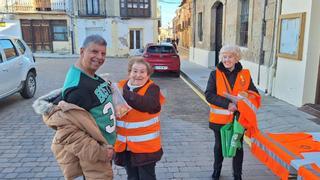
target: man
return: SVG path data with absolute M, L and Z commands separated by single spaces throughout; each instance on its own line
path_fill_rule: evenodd
M 52 144 L 51 148 L 61 168 L 66 179 L 73 179 L 82 175 L 87 179 L 113 179 L 111 161 L 114 152 L 113 147 L 116 138 L 115 129 L 115 115 L 112 103 L 112 94 L 110 84 L 106 82 L 100 77 L 95 74 L 99 67 L 104 63 L 106 56 L 106 42 L 101 36 L 95 35 L 91 35 L 86 38 L 80 50 L 80 57 L 76 62 L 69 70 L 66 77 L 62 91 L 58 91 L 59 98 L 56 97 L 57 92 L 55 92 L 40 98 L 34 103 L 35 110 L 40 114 L 44 115 L 44 122 L 50 127 L 57 130 Z

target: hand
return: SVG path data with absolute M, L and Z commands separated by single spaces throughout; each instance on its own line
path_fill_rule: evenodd
M 112 148 L 108 148 L 106 152 L 106 158 L 107 162 L 111 161 L 113 157 L 114 151 L 114 149 Z
M 231 112 L 235 112 L 237 110 L 237 106 L 233 103 L 229 103 L 228 108 L 229 111 Z

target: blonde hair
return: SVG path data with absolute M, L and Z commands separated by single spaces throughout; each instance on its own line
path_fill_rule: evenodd
M 235 45 L 225 45 L 220 49 L 219 56 L 219 61 L 222 61 L 222 57 L 223 53 L 232 53 L 235 57 L 235 58 L 238 62 L 241 58 L 241 50 L 239 46 Z
M 147 70 L 147 74 L 150 75 L 153 73 L 153 69 L 150 64 L 143 59 L 143 57 L 131 57 L 130 59 L 129 57 L 128 68 L 128 72 L 129 74 L 132 70 L 133 65 L 136 64 L 141 64 L 145 65 Z

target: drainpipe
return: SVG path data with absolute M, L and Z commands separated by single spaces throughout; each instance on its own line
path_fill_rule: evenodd
M 260 48 L 260 53 L 259 57 L 258 72 L 257 84 L 259 85 L 260 83 L 260 75 L 261 67 L 259 67 L 263 64 L 264 60 L 264 55 L 265 55 L 263 50 L 264 38 L 266 34 L 266 23 L 265 16 L 266 12 L 267 0 L 264 0 L 263 16 L 262 20 L 261 33 L 261 38 L 260 43 L 261 41 Z
M 272 60 L 272 63 L 269 69 L 268 76 L 268 87 L 266 96 L 267 95 L 271 95 L 273 87 L 274 78 L 276 70 L 277 60 L 276 52 L 275 47 L 278 47 L 274 44 L 278 41 L 275 41 L 275 34 L 278 30 L 278 26 L 279 16 L 281 15 L 282 1 L 283 0 L 278 0 L 276 4 L 276 10 L 274 16 L 275 21 L 274 22 L 274 27 L 272 45 L 271 52 L 272 56 L 270 56 L 270 60 Z
M 196 0 L 193 0 L 193 55 L 192 60 L 194 60 L 195 52 L 194 54 L 195 50 L 196 43 L 195 41 L 196 37 L 195 39 L 196 33 L 195 34 L 196 30 Z
M 70 12 L 66 14 L 68 14 L 69 15 L 70 19 L 70 27 L 71 43 L 71 53 L 73 54 L 75 53 L 74 50 L 75 49 L 74 44 L 74 9 L 73 0 L 71 0 L 69 6 L 70 4 L 70 7 L 68 11 Z

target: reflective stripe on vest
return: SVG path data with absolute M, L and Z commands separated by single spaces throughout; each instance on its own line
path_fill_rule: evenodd
M 143 135 L 137 136 L 128 136 L 126 137 L 118 134 L 117 137 L 118 140 L 124 143 L 126 142 L 126 139 L 131 142 L 141 142 L 151 140 L 156 138 L 160 136 L 160 132 L 158 130 L 157 132 Z
M 284 161 L 277 155 L 273 152 L 269 150 L 266 146 L 261 143 L 256 139 L 255 138 L 251 138 L 252 143 L 256 144 L 258 147 L 268 154 L 268 156 L 269 156 L 277 162 L 283 167 L 287 169 L 290 172 L 292 172 L 296 174 L 296 170 L 293 168 L 288 164 Z
M 317 171 L 313 168 L 312 167 L 309 163 L 308 165 L 304 165 L 301 167 L 304 167 L 309 171 L 316 176 L 320 177 L 320 172 Z M 298 174 L 297 180 L 298 178 L 298 180 L 301 179 L 299 180 L 303 179 L 303 176 L 302 176 Z
M 222 109 L 216 109 L 211 107 L 210 110 L 210 112 L 221 115 L 230 115 L 233 113 L 229 111 L 230 110 Z
M 243 100 L 248 106 L 249 107 L 253 110 L 254 113 L 257 113 L 257 107 L 246 98 L 243 98 Z
M 158 116 L 153 118 L 152 119 L 141 122 L 127 122 L 118 120 L 117 123 L 117 127 L 119 127 L 129 129 L 140 128 L 149 126 L 155 124 L 159 122 L 159 118 Z

